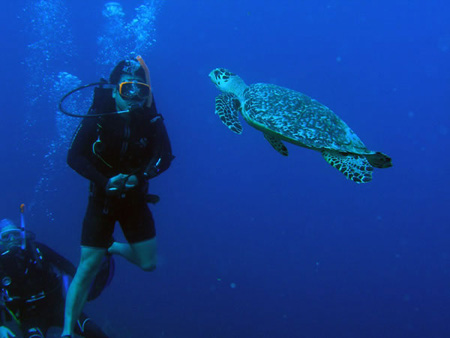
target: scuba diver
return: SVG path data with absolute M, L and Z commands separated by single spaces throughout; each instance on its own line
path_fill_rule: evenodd
M 70 286 L 66 300 L 65 321 L 62 337 L 71 337 L 76 320 L 81 312 L 87 298 L 89 287 L 99 268 L 105 254 L 118 254 L 145 271 L 153 271 L 156 266 L 156 235 L 153 217 L 147 203 L 157 203 L 159 196 L 148 194 L 148 181 L 168 169 L 173 158 L 170 142 L 162 117 L 157 111 L 150 84 L 149 71 L 142 58 L 139 56 L 135 59 L 121 60 L 114 68 L 109 77 L 109 84 L 102 83 L 95 89 L 93 103 L 86 116 L 69 113 L 69 115 L 84 117 L 75 133 L 67 158 L 68 165 L 78 173 L 90 181 L 89 201 L 83 223 L 81 241 L 81 259 L 74 278 Z M 116 222 L 118 222 L 128 243 L 116 243 L 112 237 Z M 66 94 L 60 102 L 73 92 L 86 87 L 86 85 Z
M 9 322 L 15 321 L 20 329 L 24 338 L 44 338 L 49 328 L 53 326 L 63 327 L 65 296 L 68 282 L 75 272 L 75 266 L 69 261 L 44 244 L 36 241 L 33 233 L 18 227 L 10 220 L 4 218 L 0 223 L 0 290 L 1 294 L 0 307 L 0 338 L 16 337 L 13 331 L 7 326 Z M 83 337 L 92 338 L 104 338 L 108 337 L 93 321 L 84 314 L 80 314 L 76 322 L 75 332 Z M 90 299 L 96 298 L 110 281 L 111 261 L 106 261 L 108 266 L 103 265 L 100 273 L 97 277 L 91 290 Z

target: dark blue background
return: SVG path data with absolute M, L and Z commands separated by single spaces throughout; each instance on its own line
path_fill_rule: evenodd
M 156 271 L 148 275 L 118 258 L 115 281 L 99 300 L 87 307 L 92 317 L 115 337 L 356 337 L 450 337 L 450 280 L 449 177 L 450 121 L 449 108 L 450 4 L 446 1 L 256 1 L 219 0 L 201 1 L 164 1 L 156 23 L 157 41 L 145 58 L 150 68 L 159 111 L 164 115 L 176 158 L 170 170 L 152 182 L 151 191 L 161 195 L 162 201 L 152 209 L 157 223 L 160 263 Z M 30 112 L 36 119 L 34 127 L 26 125 L 27 101 L 25 86 L 30 77 L 24 64 L 29 38 L 22 12 L 26 2 L 4 2 L 0 18 L 3 35 L 1 71 L 2 77 L 0 102 L 1 174 L 2 182 L 0 216 L 18 220 L 18 205 L 23 202 L 36 206 L 27 215 L 28 226 L 40 238 L 76 262 L 79 254 L 79 235 L 87 197 L 87 182 L 64 165 L 65 150 L 55 156 L 60 163 L 49 169 L 45 158 L 49 143 L 55 136 L 54 107 Z M 302 91 L 330 107 L 354 129 L 369 148 L 389 154 L 393 158 L 394 168 L 375 171 L 372 183 L 357 186 L 327 164 L 318 153 L 289 145 L 290 157 L 283 158 L 271 148 L 260 133 L 245 124 L 241 137 L 230 132 L 214 114 L 214 99 L 219 93 L 207 76 L 214 67 L 227 67 L 249 83 L 268 82 Z M 103 1 L 67 3 L 77 54 L 66 64 L 66 71 L 75 72 L 85 83 L 97 80 L 92 74 Z M 50 176 L 49 191 L 34 191 L 43 174 Z M 134 0 L 122 5 L 130 15 L 139 2 Z

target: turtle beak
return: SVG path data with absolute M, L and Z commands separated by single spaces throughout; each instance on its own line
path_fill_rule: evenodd
M 215 83 L 216 78 L 214 74 L 214 70 L 209 73 L 209 77 L 211 80 L 211 81 Z
M 209 73 L 209 77 L 211 80 L 220 91 L 219 82 L 217 81 L 217 77 L 215 73 L 215 70 L 214 70 Z

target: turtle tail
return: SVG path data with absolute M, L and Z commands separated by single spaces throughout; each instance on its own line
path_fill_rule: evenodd
M 373 167 L 380 168 L 387 168 L 392 167 L 392 159 L 388 156 L 387 155 L 380 152 L 376 152 L 375 154 L 365 155 L 365 156 L 368 161 Z

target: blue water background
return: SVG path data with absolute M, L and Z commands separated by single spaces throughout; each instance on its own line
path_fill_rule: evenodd
M 164 0 L 156 19 L 156 42 L 144 57 L 149 65 L 158 109 L 164 115 L 176 158 L 169 170 L 151 183 L 151 191 L 161 195 L 161 202 L 152 208 L 157 225 L 160 265 L 154 273 L 144 273 L 119 258 L 114 283 L 86 311 L 114 337 L 301 337 L 309 338 L 412 337 L 442 338 L 450 336 L 450 199 L 449 195 L 450 105 L 450 3 L 446 1 L 302 1 Z M 3 2 L 0 14 L 3 35 L 0 89 L 1 191 L 0 216 L 18 220 L 19 203 L 28 203 L 27 225 L 40 238 L 76 263 L 79 256 L 79 236 L 87 199 L 87 182 L 64 164 L 67 147 L 58 150 L 49 166 L 48 151 L 56 136 L 54 104 L 31 109 L 26 84 L 33 80 L 25 61 L 30 52 L 30 20 L 24 17 L 25 1 Z M 273 150 L 260 133 L 245 124 L 241 137 L 230 132 L 214 114 L 214 99 L 219 93 L 207 76 L 214 67 L 226 67 L 250 83 L 267 82 L 298 90 L 329 106 L 352 127 L 369 148 L 389 154 L 393 159 L 393 168 L 375 171 L 372 183 L 357 186 L 326 163 L 318 153 L 288 145 L 290 156 L 285 159 Z M 83 83 L 96 81 L 95 62 L 103 1 L 66 2 L 76 53 L 64 63 L 52 65 L 51 71 L 76 73 Z M 125 11 L 131 14 L 140 1 L 122 2 Z M 39 92 L 48 96 L 49 86 L 39 85 Z M 42 177 L 48 183 L 41 189 Z M 30 114 L 35 121 L 27 124 Z

